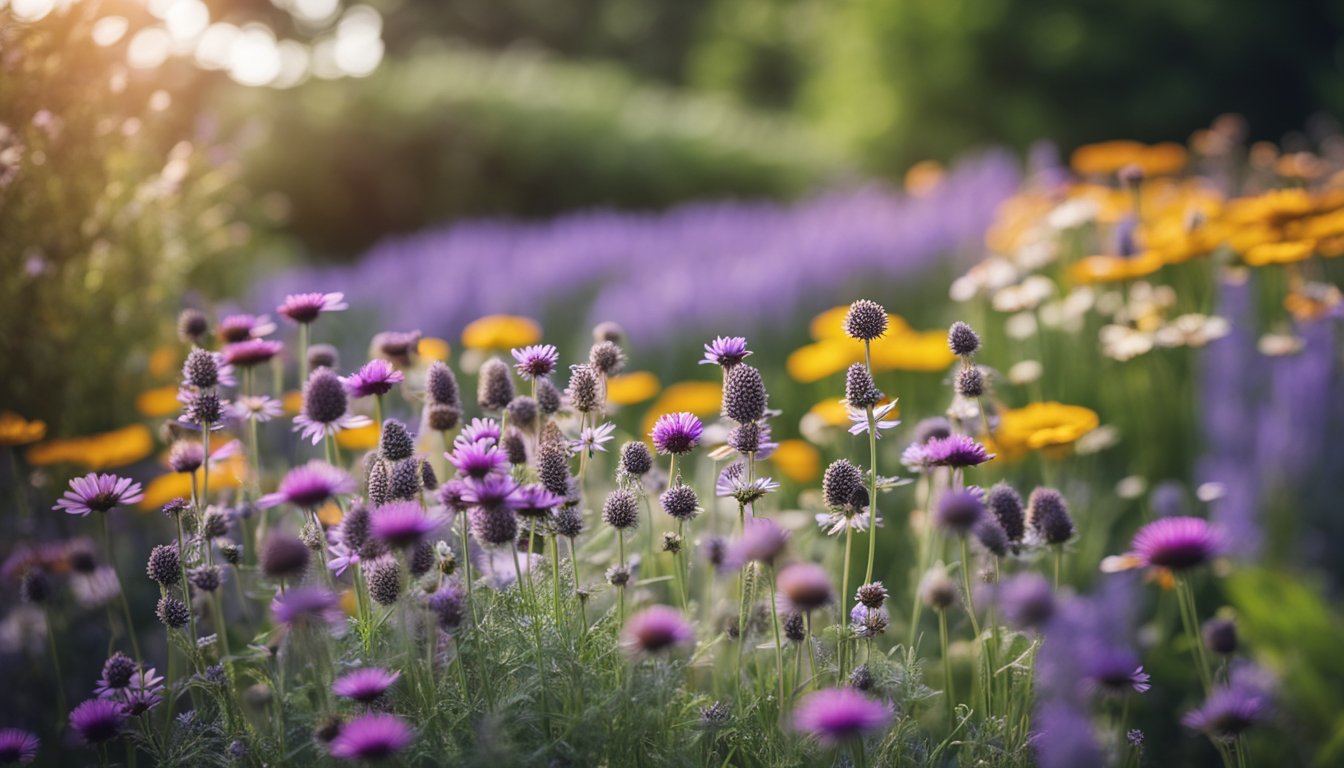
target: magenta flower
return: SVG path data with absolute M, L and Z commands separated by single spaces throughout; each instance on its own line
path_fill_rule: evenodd
M 138 503 L 144 499 L 141 485 L 128 478 L 122 478 L 112 474 L 102 474 L 90 473 L 84 476 L 70 479 L 70 488 L 52 509 L 86 517 L 91 512 L 108 512 L 120 506 Z
M 679 611 L 665 605 L 655 605 L 631 615 L 622 631 L 622 641 L 627 650 L 634 653 L 653 654 L 691 644 L 694 640 L 694 632 L 689 624 Z
M 409 746 L 414 737 L 410 727 L 397 716 L 383 713 L 369 713 L 361 716 L 344 725 L 339 734 L 330 744 L 330 752 L 333 757 L 345 760 L 379 761 L 389 758 Z
M 365 667 L 348 673 L 336 679 L 332 685 L 332 691 L 337 695 L 367 704 L 382 696 L 400 677 L 400 673 L 376 667 Z
M 1113 572 L 1139 567 L 1154 567 L 1177 571 L 1183 571 L 1208 563 L 1222 551 L 1224 541 L 1220 531 L 1201 518 L 1179 516 L 1158 519 L 1142 527 L 1133 538 L 1130 553 L 1116 557 L 1109 557 L 1102 561 L 1102 571 Z
M 552 345 L 533 345 L 511 350 L 511 354 L 516 361 L 515 369 L 523 380 L 531 380 L 543 378 L 551 374 L 556 368 L 558 361 L 558 350 Z
M 39 745 L 39 740 L 34 734 L 15 728 L 0 729 L 0 764 L 8 764 L 12 763 L 23 764 L 31 763 L 35 759 Z
M 697 446 L 703 431 L 703 425 L 700 419 L 687 411 L 661 415 L 652 430 L 651 437 L 656 451 L 660 454 L 685 455 Z
M 979 465 L 993 459 L 994 455 L 988 453 L 983 445 L 966 435 L 955 434 L 944 438 L 935 438 L 926 444 L 924 450 L 927 462 L 931 465 L 959 468 Z
M 344 301 L 344 294 L 337 292 L 332 293 L 305 293 L 288 295 L 282 304 L 277 308 L 278 312 L 296 323 L 309 324 L 316 320 L 322 312 L 343 311 L 349 307 Z
M 279 489 L 274 493 L 263 496 L 257 503 L 260 508 L 269 508 L 286 502 L 305 509 L 316 508 L 333 497 L 354 492 L 355 484 L 352 478 L 343 471 L 320 460 L 311 460 L 306 464 L 292 469 L 281 482 Z
M 341 621 L 340 596 L 319 587 L 304 586 L 289 589 L 275 597 L 271 604 L 271 611 L 274 618 L 279 624 L 292 625 L 313 622 L 324 622 L 334 624 Z
M 1189 728 L 1203 732 L 1214 738 L 1227 739 L 1239 735 L 1254 725 L 1267 719 L 1271 702 L 1267 693 L 1253 686 L 1243 684 L 1235 681 L 1229 684 L 1215 687 L 1201 706 L 1182 717 L 1181 722 Z
M 236 314 L 225 317 L 219 321 L 217 332 L 220 339 L 228 344 L 241 342 L 251 339 L 264 337 L 276 331 L 276 327 L 266 315 L 257 316 L 249 314 Z
M 747 348 L 747 340 L 743 337 L 730 337 L 718 336 L 711 342 L 704 345 L 705 357 L 698 364 L 715 364 L 727 369 L 736 365 L 752 354 Z
M 892 719 L 892 713 L 888 706 L 868 698 L 858 691 L 848 688 L 837 688 L 817 691 L 807 695 L 799 703 L 794 712 L 794 727 L 828 745 L 833 745 L 885 730 Z
M 364 364 L 358 372 L 341 379 L 350 395 L 356 399 L 372 395 L 383 395 L 390 391 L 395 385 L 404 381 L 404 374 L 399 371 L 386 359 L 377 358 Z
M 489 475 L 481 479 L 467 479 L 465 490 L 462 494 L 462 501 L 467 504 L 484 510 L 515 510 L 520 500 L 518 496 L 519 485 L 509 477 L 497 475 Z
M 479 480 L 492 475 L 507 475 L 508 458 L 506 453 L 494 445 L 484 441 L 471 442 L 463 441 L 455 444 L 454 450 L 450 453 L 444 453 L 445 457 L 458 471 L 463 477 Z
M 528 485 L 520 488 L 517 493 L 516 511 L 520 516 L 532 518 L 545 517 L 555 508 L 564 503 L 565 499 L 558 495 L 552 493 L 539 485 Z
M 491 418 L 473 418 L 470 424 L 465 425 L 453 444 L 486 442 L 491 443 L 498 443 L 502 433 L 499 422 Z
M 74 708 L 68 716 L 71 726 L 87 744 L 97 744 L 107 741 L 118 735 L 125 720 L 126 716 L 120 703 L 109 699 L 88 699 Z
M 789 533 L 781 528 L 770 518 L 753 517 L 746 519 L 742 536 L 730 545 L 724 564 L 732 569 L 740 568 L 752 561 L 770 564 L 781 554 L 789 539 Z
M 833 588 L 829 575 L 823 567 L 814 563 L 795 563 L 780 570 L 776 578 L 777 588 L 790 610 L 806 613 L 828 604 L 833 598 Z
M 283 350 L 282 342 L 263 339 L 249 339 L 226 345 L 221 353 L 225 362 L 229 364 L 245 368 L 250 368 L 268 362 Z
M 371 532 L 378 539 L 393 547 L 402 548 L 411 546 L 417 543 L 426 535 L 440 527 L 442 520 L 427 515 L 418 503 L 413 501 L 395 501 L 373 509 L 371 516 Z

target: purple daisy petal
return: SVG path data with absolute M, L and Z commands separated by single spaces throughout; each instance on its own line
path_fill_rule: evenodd
M 84 476 L 70 479 L 70 488 L 52 509 L 86 517 L 91 512 L 108 512 L 118 507 L 138 503 L 144 499 L 141 485 L 128 478 L 122 478 L 113 474 L 102 474 L 90 473 Z
M 346 723 L 330 745 L 330 752 L 333 757 L 345 760 L 379 761 L 389 758 L 409 746 L 414 737 L 410 727 L 397 716 L 383 713 L 372 713 L 363 715 Z
M 387 359 L 377 358 L 364 364 L 357 373 L 341 379 L 350 395 L 355 398 L 386 394 L 397 384 L 403 382 L 405 378 Z
M 367 667 L 352 671 L 336 679 L 332 685 L 332 691 L 337 695 L 364 703 L 372 702 L 385 693 L 400 677 L 400 673 L 376 667 Z

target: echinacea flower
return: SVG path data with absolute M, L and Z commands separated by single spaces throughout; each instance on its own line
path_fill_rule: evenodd
M 337 695 L 367 704 L 379 698 L 400 678 L 400 672 L 390 671 L 377 667 L 364 667 L 342 675 L 333 682 L 332 691 Z
M 880 440 L 882 431 L 890 429 L 900 425 L 901 421 L 897 419 L 884 419 L 898 404 L 894 401 L 873 410 L 873 425 L 876 429 L 874 434 Z M 848 430 L 851 435 L 858 435 L 867 433 L 869 426 L 866 410 L 848 407 L 848 417 L 853 424 Z
M 821 690 L 808 694 L 798 703 L 793 716 L 794 727 L 828 745 L 838 744 L 884 730 L 892 720 L 892 712 L 888 706 L 872 699 L 848 687 Z
M 585 427 L 580 434 L 579 438 L 571 443 L 574 452 L 587 452 L 590 456 L 595 451 L 607 452 L 604 445 L 612 440 L 615 429 L 615 423 L 607 422 L 596 427 Z
M 339 596 L 320 587 L 301 586 L 289 589 L 272 599 L 271 608 L 272 615 L 278 623 L 292 626 L 298 624 L 323 622 L 330 623 L 340 622 L 341 616 Z
M 126 718 L 123 708 L 119 703 L 109 699 L 96 698 L 84 701 L 73 709 L 69 716 L 70 725 L 87 744 L 99 744 L 117 736 Z
M 463 441 L 455 444 L 454 450 L 450 453 L 444 453 L 445 457 L 463 477 L 479 480 L 492 475 L 503 475 L 507 473 L 508 459 L 506 453 L 495 445 L 485 441 L 467 442 Z
M 695 448 L 703 432 L 703 424 L 699 418 L 688 412 L 678 412 L 660 416 L 651 431 L 651 437 L 656 451 L 660 454 L 685 455 Z
M 349 305 L 344 302 L 344 294 L 339 292 L 330 293 L 311 293 L 289 294 L 277 309 L 278 312 L 296 323 L 305 324 L 311 323 L 317 319 L 321 313 L 347 310 Z
M 968 436 L 960 434 L 954 434 L 944 438 L 936 438 L 929 441 L 924 448 L 928 463 L 935 466 L 946 466 L 956 468 L 962 468 L 982 464 L 994 458 L 994 454 L 988 453 L 983 445 Z
M 682 614 L 675 609 L 664 605 L 655 605 L 635 613 L 627 621 L 621 632 L 623 645 L 632 653 L 653 654 L 691 644 L 694 640 L 694 631 Z
M 426 513 L 416 501 L 394 501 L 371 510 L 371 532 L 374 537 L 393 547 L 404 548 L 416 544 L 425 536 L 440 527 L 443 521 Z
M 516 362 L 515 368 L 521 378 L 528 381 L 549 376 L 556 368 L 559 356 L 556 348 L 552 345 L 533 345 L 512 349 L 511 353 Z
M 410 745 L 414 737 L 410 727 L 401 719 L 395 715 L 383 713 L 369 713 L 354 719 L 344 725 L 329 746 L 331 756 L 345 760 L 379 761 L 390 758 Z
M 359 371 L 341 380 L 351 396 L 358 399 L 372 395 L 383 395 L 390 391 L 397 384 L 405 380 L 404 374 L 396 369 L 387 359 L 376 358 L 362 365 Z
M 120 506 L 138 503 L 144 498 L 141 485 L 128 478 L 122 478 L 112 474 L 90 473 L 84 476 L 70 479 L 70 488 L 52 509 L 86 517 L 91 512 L 108 512 Z
M 714 364 L 726 369 L 732 368 L 741 362 L 753 353 L 747 349 L 747 340 L 743 337 L 730 337 L 718 336 L 711 342 L 704 345 L 705 355 L 699 364 Z
M 291 470 L 281 482 L 279 489 L 274 493 L 263 496 L 257 503 L 263 509 L 287 503 L 306 509 L 314 509 L 335 496 L 353 493 L 355 489 L 354 480 L 342 470 L 319 460 L 311 460 L 306 464 Z
M 1180 572 L 1208 563 L 1222 551 L 1224 541 L 1220 531 L 1201 518 L 1179 516 L 1158 519 L 1142 527 L 1134 536 L 1129 554 L 1105 558 L 1102 563 L 1102 571 L 1115 572 L 1140 567 L 1151 567 Z
M 0 730 L 0 764 L 15 764 L 26 765 L 35 759 L 40 743 L 36 735 L 18 728 L 5 728 Z

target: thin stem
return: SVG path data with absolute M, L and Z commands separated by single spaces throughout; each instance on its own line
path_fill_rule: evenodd
M 871 583 L 873 578 L 878 514 L 877 480 L 878 476 L 877 465 L 877 429 L 873 406 L 869 405 L 865 407 L 869 437 L 870 459 L 869 524 L 869 544 L 865 583 Z M 871 362 L 870 341 L 864 340 L 865 363 L 870 379 L 873 374 Z
M 307 351 L 309 344 L 309 334 L 310 332 L 308 323 L 301 323 L 299 327 L 299 342 L 298 357 L 300 369 L 300 373 L 299 388 L 301 389 L 307 381 L 309 372 Z
M 467 590 L 467 600 L 472 626 L 476 625 L 475 606 L 473 596 L 473 584 L 472 567 L 469 554 L 468 525 L 468 516 L 464 510 L 461 514 L 460 534 L 462 553 L 462 560 Z
M 624 609 L 625 585 L 623 584 L 618 586 L 618 614 L 620 626 L 624 626 L 624 620 L 625 616 Z M 616 533 L 618 544 L 618 554 L 619 564 L 622 569 L 625 569 L 625 559 L 624 536 L 623 531 L 619 530 Z
M 782 710 L 785 704 L 784 687 L 783 655 L 780 629 L 776 598 L 775 572 L 772 567 L 770 575 L 771 614 L 773 623 L 775 650 L 777 682 L 779 701 L 779 706 Z
M 946 614 L 946 610 L 939 610 L 939 631 L 945 681 L 945 698 L 949 727 L 955 727 L 955 710 L 952 665 L 948 650 L 949 645 Z
M 1212 689 L 1212 680 L 1207 659 L 1198 624 L 1198 614 L 1191 586 L 1184 576 L 1176 576 L 1177 596 L 1181 610 L 1182 623 L 1188 639 L 1192 646 L 1198 671 L 1206 696 Z
M 848 672 L 846 662 L 848 646 L 848 623 L 850 594 L 849 585 L 849 576 L 851 568 L 851 562 L 853 527 L 846 525 L 844 557 L 843 561 L 842 580 L 840 631 L 838 655 L 839 659 L 838 678 L 843 679 Z

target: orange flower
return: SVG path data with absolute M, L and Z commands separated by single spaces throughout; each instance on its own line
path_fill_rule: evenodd
M 995 451 L 1007 456 L 1016 456 L 1031 450 L 1051 450 L 1070 446 L 1080 438 L 1098 427 L 1100 423 L 1096 412 L 1082 406 L 1064 404 L 1057 402 L 1036 402 L 1017 409 L 1009 409 L 1001 412 L 999 425 L 994 431 L 992 440 Z
M 880 372 L 897 370 L 920 372 L 940 372 L 945 370 L 955 361 L 955 356 L 948 347 L 946 330 L 916 331 L 912 330 L 905 333 L 891 334 L 874 342 L 872 346 L 872 364 L 875 371 Z
M 434 337 L 422 337 L 419 341 L 418 350 L 418 354 L 423 358 L 427 360 L 442 361 L 446 362 L 449 358 L 451 353 L 451 346 L 446 340 Z
M 607 381 L 607 398 L 609 402 L 619 405 L 630 405 L 639 403 L 650 399 L 658 393 L 660 386 L 660 380 L 653 374 L 646 371 L 638 371 L 616 376 Z
M 1285 241 L 1287 242 L 1265 243 L 1250 248 L 1243 254 L 1243 261 L 1250 266 L 1265 266 L 1273 264 L 1284 264 L 1300 262 L 1310 257 L 1315 249 L 1315 241 Z
M 1124 140 L 1114 140 L 1082 146 L 1075 150 L 1070 159 L 1070 165 L 1078 174 L 1086 176 L 1103 176 L 1113 174 L 1128 165 L 1136 165 L 1148 176 L 1155 176 L 1175 174 L 1184 168 L 1187 162 L 1187 152 L 1182 145 L 1170 142 L 1153 145 L 1147 145 L 1140 142 Z
M 794 439 L 788 439 L 780 442 L 770 458 L 783 476 L 796 483 L 805 483 L 813 481 L 820 473 L 821 458 L 817 449 L 805 441 Z
M 540 341 L 542 333 L 541 328 L 537 322 L 527 317 L 508 315 L 491 315 L 476 320 L 467 325 L 462 334 L 462 342 L 465 347 L 473 349 L 505 349 L 533 344 Z
M 34 446 L 27 451 L 27 461 L 36 466 L 46 466 L 63 463 L 74 464 L 92 470 L 101 470 L 124 466 L 144 459 L 153 452 L 154 441 L 148 428 L 141 424 L 135 424 L 114 431 L 81 437 L 52 440 Z
M 1069 266 L 1067 272 L 1070 279 L 1075 283 L 1084 284 L 1127 281 L 1153 274 L 1163 266 L 1163 260 L 1157 251 L 1148 250 L 1129 258 L 1112 255 L 1095 255 L 1086 257 Z
M 28 421 L 16 413 L 10 411 L 0 412 L 0 446 L 17 446 L 35 442 L 42 439 L 46 433 L 46 423 L 40 420 Z
M 904 177 L 904 188 L 909 195 L 916 198 L 922 198 L 935 191 L 945 178 L 945 170 L 940 162 L 933 160 L 924 160 L 913 165 L 908 169 Z
M 138 505 L 143 510 L 157 510 L 174 498 L 190 498 L 192 491 L 192 475 L 188 473 L 169 472 L 158 476 L 146 484 L 144 498 Z M 210 477 L 210 490 L 212 494 L 217 490 L 234 489 L 240 487 L 247 474 L 246 461 L 241 453 L 235 453 L 227 458 L 217 462 L 212 462 Z M 195 474 L 198 487 L 204 480 L 204 471 L 198 469 Z
M 362 427 L 357 427 L 340 431 L 336 434 L 335 438 L 338 446 L 346 450 L 359 451 L 368 451 L 378 446 L 380 437 L 380 429 L 379 425 L 371 423 Z
M 137 396 L 135 404 L 137 411 L 142 415 L 149 418 L 160 418 L 176 413 L 182 408 L 182 403 L 177 400 L 178 389 L 174 384 L 144 391 Z

